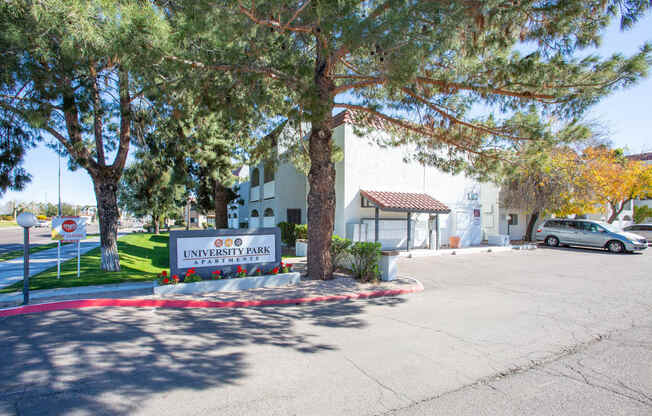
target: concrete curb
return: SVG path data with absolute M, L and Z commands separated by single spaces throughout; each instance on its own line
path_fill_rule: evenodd
M 417 279 L 412 279 L 417 283 L 411 288 L 403 289 L 383 290 L 344 295 L 335 295 L 312 297 L 281 299 L 275 299 L 240 301 L 222 301 L 170 300 L 148 299 L 89 299 L 62 301 L 33 305 L 22 306 L 4 309 L 0 309 L 0 317 L 5 317 L 35 313 L 72 309 L 77 309 L 93 307 L 122 307 L 151 308 L 231 308 L 286 305 L 311 303 L 375 298 L 420 292 L 424 290 L 423 286 Z

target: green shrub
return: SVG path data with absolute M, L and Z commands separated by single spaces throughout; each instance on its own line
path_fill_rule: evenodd
M 641 223 L 645 222 L 647 218 L 652 218 L 652 207 L 649 207 L 644 205 L 642 206 L 634 207 L 634 222 L 638 224 Z
M 308 233 L 308 225 L 306 224 L 298 224 L 300 225 L 295 225 L 295 238 L 298 239 L 304 239 L 304 240 L 308 238 L 307 231 Z
M 375 281 L 380 274 L 379 269 L 379 264 L 381 253 L 381 244 L 374 242 L 357 242 L 349 249 L 353 259 L 352 264 L 353 271 L 357 278 L 363 281 Z
M 281 231 L 281 237 L 282 241 L 286 246 L 291 247 L 295 246 L 296 238 L 296 234 L 295 229 L 296 225 L 291 223 L 285 222 L 279 222 L 278 225 Z
M 2 215 L 1 217 L 0 215 L 0 219 L 4 221 L 14 221 L 14 217 L 11 215 Z
M 338 235 L 333 235 L 330 248 L 333 271 L 337 270 L 338 267 L 342 267 L 345 265 L 343 263 L 350 257 L 351 253 L 350 249 L 352 244 L 351 240 L 337 236 Z

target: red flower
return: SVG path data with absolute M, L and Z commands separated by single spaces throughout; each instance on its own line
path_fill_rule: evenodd
M 242 265 L 238 265 L 237 267 L 237 271 L 240 272 L 243 270 L 241 266 Z
M 170 281 L 166 276 L 163 280 L 163 282 L 164 284 L 168 284 Z
M 247 274 L 247 270 L 245 268 L 244 270 L 243 268 L 242 273 Z
M 293 265 L 288 263 L 287 265 L 286 263 L 286 267 L 291 270 L 291 269 L 293 266 Z
M 272 271 L 273 274 L 277 274 L 279 272 L 279 268 L 277 267 L 275 267 Z
M 166 270 L 162 271 L 162 276 L 165 277 L 167 276 L 167 272 L 165 271 Z
M 178 283 L 179 279 L 178 275 L 174 275 L 173 277 L 173 281 L 174 279 L 176 283 L 177 281 Z
M 216 270 L 211 273 L 214 275 L 220 275 L 221 273 L 221 271 L 220 270 Z

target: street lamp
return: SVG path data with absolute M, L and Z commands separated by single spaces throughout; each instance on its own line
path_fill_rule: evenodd
M 27 305 L 29 301 L 29 228 L 35 226 L 37 223 L 37 219 L 35 215 L 28 212 L 24 212 L 17 216 L 17 222 L 20 226 L 24 228 L 24 269 L 23 292 L 24 301 L 23 304 Z

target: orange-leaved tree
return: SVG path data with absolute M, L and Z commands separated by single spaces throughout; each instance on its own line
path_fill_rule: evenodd
M 652 166 L 625 157 L 620 149 L 610 149 L 603 146 L 586 149 L 582 156 L 582 166 L 580 176 L 581 180 L 591 188 L 595 203 L 601 205 L 603 210 L 609 207 L 609 216 L 607 222 L 612 223 L 621 213 L 626 205 L 631 201 L 652 192 Z

